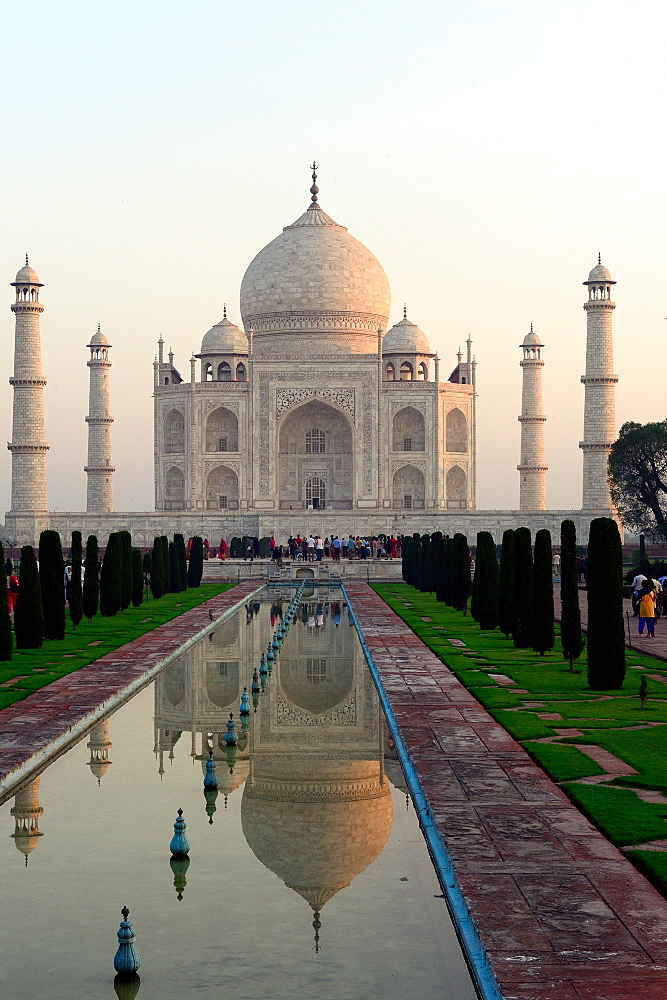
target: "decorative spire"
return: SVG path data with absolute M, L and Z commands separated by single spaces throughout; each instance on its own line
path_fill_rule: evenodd
M 312 206 L 310 207 L 317 205 L 317 196 L 319 192 L 319 189 L 316 184 L 317 175 L 316 172 L 318 168 L 314 160 L 311 168 L 313 172 L 312 177 L 313 183 L 310 189 Z
M 407 320 L 407 305 L 408 304 L 404 303 L 403 314 L 403 319 L 406 320 Z
M 530 327 L 530 331 L 531 333 L 534 332 L 533 329 L 533 325 L 531 321 Z
M 599 251 L 598 258 L 598 265 L 602 264 L 601 263 L 601 254 Z
M 227 318 L 226 307 L 226 303 L 224 303 L 223 306 L 223 320 L 226 320 Z
M 29 262 L 28 253 L 26 253 L 26 266 L 29 266 Z
M 97 333 L 100 333 L 101 331 L 101 325 L 99 322 L 98 325 Z

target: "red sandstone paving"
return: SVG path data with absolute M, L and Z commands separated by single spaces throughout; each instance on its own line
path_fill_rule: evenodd
M 667 997 L 667 903 L 614 847 L 584 817 L 409 628 L 366 584 L 350 580 L 345 587 L 385 688 L 441 837 L 450 854 L 465 898 L 505 1000 L 662 1000 Z
M 4 781 L 15 769 L 29 761 L 36 751 L 64 735 L 103 703 L 123 690 L 180 647 L 187 639 L 210 623 L 209 609 L 216 617 L 257 589 L 259 581 L 247 581 L 222 593 L 97 660 L 33 693 L 24 699 L 0 711 L 0 781 Z

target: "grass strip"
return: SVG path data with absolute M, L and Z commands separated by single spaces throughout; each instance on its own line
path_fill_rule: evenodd
M 566 793 L 589 819 L 600 829 L 611 842 L 618 846 L 644 843 L 654 840 L 667 838 L 667 824 L 662 817 L 667 816 L 667 804 L 661 805 L 646 802 L 638 798 L 633 791 L 601 785 L 591 785 L 572 783 L 566 783 L 561 786 Z
M 628 857 L 638 869 L 661 894 L 667 897 L 667 852 L 651 850 L 636 850 L 628 852 Z
M 13 650 L 12 660 L 0 664 L 0 709 L 7 707 L 57 679 L 71 673 L 164 624 L 232 587 L 233 583 L 207 583 L 197 588 L 174 594 L 168 594 L 157 600 L 151 599 L 137 608 L 131 607 L 112 617 L 104 618 L 97 614 L 90 623 L 84 618 L 76 630 L 67 616 L 65 639 L 46 641 L 39 649 Z
M 523 747 L 530 755 L 549 775 L 556 782 L 572 781 L 585 777 L 599 775 L 605 773 L 597 763 L 575 748 L 565 744 L 543 743 L 527 741 L 523 743 Z

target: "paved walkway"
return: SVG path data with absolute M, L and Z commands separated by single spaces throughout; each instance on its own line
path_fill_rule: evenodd
M 345 586 L 388 696 L 443 841 L 449 851 L 462 890 L 505 1000 L 663 1000 L 667 995 L 667 903 L 614 847 L 596 830 L 395 613 L 366 584 L 349 581 Z
M 230 589 L 93 662 L 37 691 L 26 698 L 0 711 L 0 799 L 4 799 L 5 788 L 20 775 L 21 779 L 42 768 L 55 752 L 62 752 L 81 737 L 81 725 L 93 724 L 96 714 L 106 714 L 115 700 L 123 701 L 128 689 L 137 689 L 150 681 L 154 672 L 188 640 L 214 628 L 209 612 L 216 618 L 257 590 L 258 581 L 248 581 Z

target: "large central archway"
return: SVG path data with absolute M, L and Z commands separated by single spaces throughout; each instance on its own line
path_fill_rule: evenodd
M 320 401 L 313 400 L 293 409 L 285 416 L 279 430 L 277 472 L 279 504 L 282 509 L 299 509 L 324 506 L 336 509 L 348 509 L 352 507 L 353 495 L 353 444 L 352 427 L 347 417 L 336 408 Z

